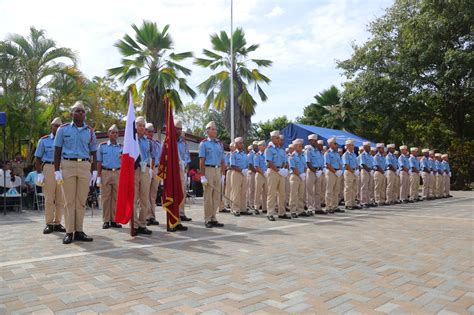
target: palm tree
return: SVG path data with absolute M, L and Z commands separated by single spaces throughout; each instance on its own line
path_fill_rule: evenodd
M 142 25 L 139 27 L 134 24 L 130 27 L 135 31 L 134 38 L 128 35 L 126 35 L 121 39 L 115 45 L 123 56 L 120 67 L 113 68 L 108 70 L 109 75 L 116 77 L 123 83 L 133 79 L 135 81 L 129 85 L 128 89 L 135 93 L 137 92 L 136 82 L 141 81 L 141 86 L 139 92 L 140 94 L 144 93 L 143 109 L 146 115 L 147 121 L 151 122 L 159 129 L 165 124 L 165 111 L 163 98 L 167 92 L 171 102 L 174 106 L 176 110 L 180 110 L 183 105 L 177 89 L 194 98 L 196 94 L 188 85 L 185 76 L 191 75 L 191 70 L 177 63 L 177 62 L 193 56 L 191 52 L 173 53 L 173 42 L 171 37 L 168 32 L 169 25 L 166 25 L 161 31 L 155 22 L 143 21 Z
M 260 72 L 258 67 L 268 67 L 272 65 L 272 61 L 263 59 L 249 59 L 248 55 L 260 46 L 255 44 L 248 46 L 245 38 L 245 34 L 242 28 L 237 28 L 232 37 L 234 64 L 233 74 L 234 88 L 234 97 L 235 129 L 236 135 L 245 136 L 248 132 L 251 122 L 251 117 L 255 114 L 255 110 L 257 103 L 249 91 L 248 86 L 252 85 L 257 92 L 262 102 L 265 102 L 268 98 L 259 84 L 263 82 L 268 84 L 271 80 Z M 218 112 L 223 112 L 225 127 L 230 135 L 230 130 L 230 78 L 231 66 L 230 39 L 228 35 L 225 31 L 221 31 L 219 35 L 214 33 L 210 37 L 213 51 L 204 49 L 203 54 L 208 58 L 195 58 L 195 64 L 218 71 L 198 86 L 199 91 L 206 95 L 205 108 L 214 107 Z M 249 69 L 247 65 L 251 62 L 256 64 L 257 68 Z
M 51 39 L 45 37 L 45 31 L 31 27 L 29 35 L 25 37 L 18 34 L 11 35 L 6 42 L 6 53 L 12 57 L 16 64 L 17 75 L 21 78 L 21 85 L 25 92 L 25 104 L 30 108 L 30 122 L 31 126 L 29 134 L 29 158 L 32 154 L 32 142 L 33 136 L 37 133 L 36 122 L 36 109 L 40 96 L 42 96 L 49 85 L 54 75 L 63 71 L 67 66 L 61 61 L 70 61 L 75 64 L 76 62 L 76 54 L 70 49 L 61 47 L 57 47 L 55 42 Z

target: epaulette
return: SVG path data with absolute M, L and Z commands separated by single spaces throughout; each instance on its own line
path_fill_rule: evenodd
M 60 126 L 61 127 L 71 124 L 69 123 L 65 123 Z
M 209 139 L 206 138 L 201 141 L 201 142 L 205 142 Z
M 102 145 L 107 144 L 107 141 L 103 141 L 105 142 L 102 142 L 98 145 Z
M 49 135 L 45 135 L 40 138 L 40 139 L 44 139 L 49 137 Z

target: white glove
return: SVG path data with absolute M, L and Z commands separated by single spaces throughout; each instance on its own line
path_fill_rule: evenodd
M 246 168 L 247 169 L 242 169 L 242 171 L 241 171 L 244 176 L 247 176 L 249 172 L 250 171 Z
M 318 178 L 322 176 L 323 172 L 322 170 L 317 170 L 315 173 Z
M 414 173 L 413 172 L 411 169 L 407 172 L 410 174 Z
M 97 187 L 101 187 L 102 186 L 101 181 L 101 177 L 97 177 L 96 184 Z
M 337 178 L 338 177 L 342 176 L 343 173 L 342 170 L 337 170 L 335 174 L 336 174 Z
M 373 170 L 370 171 L 371 176 L 374 176 L 375 171 Z
M 387 179 L 389 176 L 389 171 L 385 171 L 384 174 Z
M 35 181 L 35 185 L 38 186 L 42 187 L 44 184 L 44 176 L 41 172 L 40 174 L 38 174 Z
M 396 175 L 399 176 L 400 175 L 400 171 L 398 168 L 396 171 Z
M 201 176 L 201 179 L 200 180 L 203 185 L 206 185 L 208 182 L 207 178 L 205 176 Z
M 358 176 L 356 177 L 360 176 L 360 171 L 356 169 L 354 172 L 355 176 Z
M 225 182 L 225 175 L 221 175 L 221 184 L 224 184 Z
M 60 171 L 55 171 L 55 177 L 57 184 L 58 184 L 62 185 L 64 182 L 63 175 L 62 177 L 62 172 Z
M 280 168 L 279 174 L 284 177 L 287 177 L 288 175 L 288 170 L 283 168 L 281 170 Z
M 153 180 L 153 171 L 150 167 L 149 172 L 150 180 Z
M 299 176 L 303 182 L 304 180 L 305 182 L 306 176 L 306 174 L 305 173 L 301 173 Z
M 434 172 L 432 171 L 429 173 L 432 175 L 434 175 Z
M 450 178 L 452 174 L 453 173 L 449 172 L 449 176 Z
M 97 179 L 97 171 L 93 171 L 91 175 L 90 182 L 90 186 L 93 186 L 95 183 Z

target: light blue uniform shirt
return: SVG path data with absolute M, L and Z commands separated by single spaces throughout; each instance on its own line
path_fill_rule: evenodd
M 431 169 L 431 167 L 428 157 L 425 156 L 424 155 L 420 161 L 420 168 L 423 172 L 425 169 L 426 168 L 429 172 Z
M 324 158 L 319 149 L 312 147 L 307 150 L 306 149 L 305 155 L 306 161 L 310 163 L 312 167 L 318 169 L 322 169 L 324 165 Z
M 141 136 L 143 137 L 138 137 L 138 141 L 140 154 L 141 162 L 145 162 L 149 165 L 151 162 L 151 158 L 155 157 L 154 156 L 151 146 L 150 147 L 151 141 L 145 136 Z
M 279 168 L 283 167 L 286 161 L 286 154 L 283 148 L 276 147 L 271 141 L 265 151 L 265 160 L 268 161 L 272 162 L 275 166 L 275 167 Z
M 418 172 L 420 169 L 420 161 L 417 159 L 418 158 L 412 155 L 410 155 L 409 160 L 410 169 L 415 168 Z
M 359 164 L 360 166 L 364 165 L 371 169 L 373 168 L 373 159 L 370 153 L 364 151 L 361 155 L 360 153 L 360 160 Z
M 347 151 L 343 154 L 342 159 L 343 165 L 349 165 L 352 170 L 356 170 L 358 167 L 357 158 L 354 152 L 351 152 Z
M 40 159 L 44 162 L 53 162 L 54 160 L 54 150 L 55 152 L 54 143 L 54 136 L 52 133 L 49 135 L 43 136 L 39 141 L 38 146 L 35 152 L 35 157 L 42 158 Z
M 451 173 L 451 169 L 448 161 L 443 160 L 442 164 L 443 166 L 444 171 L 449 173 L 450 171 Z
M 248 167 L 248 162 L 246 153 L 244 151 L 240 151 L 236 150 L 230 155 L 230 166 L 233 167 L 237 167 L 241 169 L 239 170 L 247 169 Z
M 386 161 L 384 156 L 378 152 L 377 153 L 374 157 L 374 170 L 378 167 L 385 171 L 386 169 Z
M 230 165 L 230 153 L 226 153 L 224 157 L 224 162 L 227 167 L 231 166 Z
M 293 174 L 295 168 L 296 169 L 298 170 L 300 174 L 304 173 L 306 166 L 306 160 L 302 151 L 299 153 L 295 151 L 289 157 L 289 163 L 290 173 Z
M 398 164 L 400 169 L 405 168 L 408 170 L 410 169 L 410 165 L 408 156 L 401 154 L 399 158 L 398 159 Z
M 36 184 L 36 179 L 38 174 L 37 171 L 33 171 L 29 172 L 25 179 L 25 183 L 30 185 L 35 186 Z
M 259 152 L 254 155 L 254 167 L 258 167 L 264 172 L 268 171 L 267 170 L 267 167 L 265 159 L 265 153 L 264 153 Z
M 385 158 L 386 160 L 386 166 L 388 171 L 390 164 L 396 171 L 398 168 L 398 163 L 397 158 L 394 154 L 389 152 Z
M 442 173 L 444 170 L 444 169 L 441 161 L 437 160 L 435 162 L 435 168 L 437 172 L 441 171 Z
M 91 153 L 97 151 L 97 143 L 95 134 L 92 128 L 85 124 L 81 127 L 77 127 L 73 122 L 67 124 L 63 124 L 58 130 L 54 142 L 54 146 L 62 148 L 62 158 L 74 158 L 89 159 Z
M 434 159 L 430 158 L 429 157 L 430 167 L 431 170 L 436 172 L 437 170 L 436 165 L 436 161 Z
M 180 160 L 184 162 L 185 164 L 186 165 L 190 163 L 191 161 L 188 144 L 187 143 L 183 138 L 179 138 L 178 143 L 178 151 Z
M 205 158 L 205 165 L 220 166 L 222 161 L 224 160 L 224 149 L 222 144 L 219 140 L 207 138 L 200 143 L 199 148 L 199 158 Z
M 250 165 L 254 165 L 254 160 L 255 152 L 256 151 L 252 150 L 247 154 L 248 164 Z
M 161 157 L 162 150 L 162 146 L 161 142 L 155 139 L 152 139 L 151 141 L 151 145 L 155 167 L 156 167 L 159 165 Z M 178 155 L 179 153 L 179 144 L 178 146 Z
M 119 169 L 121 166 L 121 161 L 122 147 L 119 143 L 113 144 L 109 141 L 100 143 L 98 147 L 97 156 L 97 161 L 102 162 L 102 167 L 113 169 Z
M 329 164 L 336 170 L 338 170 L 342 169 L 342 162 L 340 154 L 336 151 L 334 151 L 331 149 L 330 149 L 325 153 L 324 157 L 324 161 L 326 165 Z

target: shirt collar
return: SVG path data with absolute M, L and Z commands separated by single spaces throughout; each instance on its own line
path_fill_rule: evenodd
M 50 133 L 49 137 L 52 139 L 54 139 L 54 137 L 53 133 Z
M 80 130 L 87 128 L 87 124 L 84 122 L 83 121 L 83 125 L 84 126 L 80 127 L 74 124 L 74 121 L 71 121 L 70 125 Z

